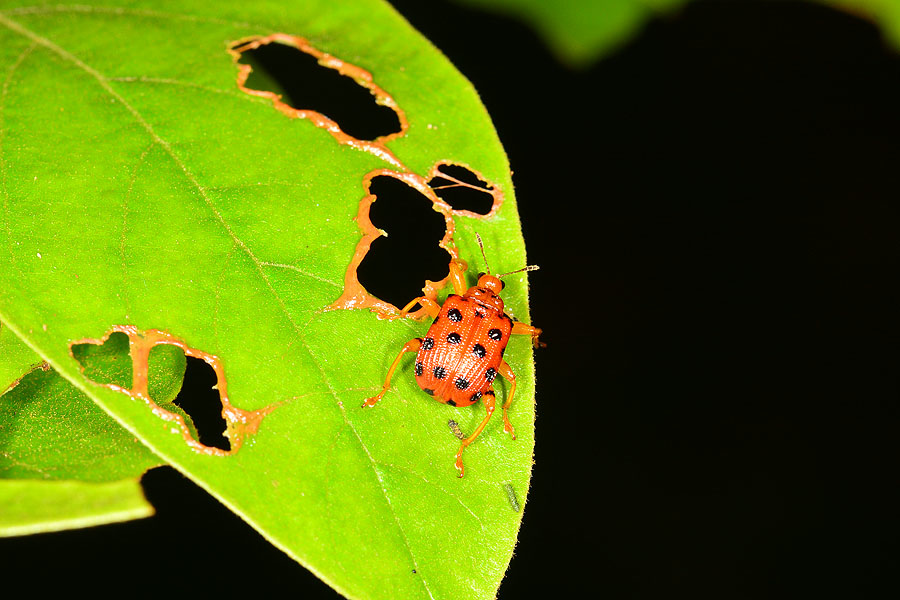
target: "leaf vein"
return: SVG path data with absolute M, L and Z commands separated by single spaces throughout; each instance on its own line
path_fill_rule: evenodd
M 378 465 L 406 473 L 411 476 L 419 478 L 427 484 L 435 487 L 446 495 L 457 501 L 473 518 L 477 520 L 483 532 L 485 530 L 484 525 L 482 520 L 469 506 L 465 504 L 459 496 L 445 489 L 441 486 L 429 480 L 423 475 L 405 467 L 391 463 L 381 462 L 379 460 Z
M 9 194 L 7 186 L 7 164 L 4 146 L 6 134 L 5 112 L 9 86 L 14 74 L 25 60 L 36 48 L 37 43 L 32 40 L 32 44 L 22 51 L 7 72 L 0 94 L 0 183 L 0 193 L 2 193 L 7 237 L 11 264 L 15 265 L 15 258 L 13 248 L 12 230 L 10 225 L 11 217 L 9 206 Z
M 51 476 L 48 471 L 39 465 L 30 463 L 17 459 L 14 455 L 5 450 L 0 452 L 0 457 L 4 458 L 10 461 L 12 467 L 16 467 L 36 473 L 45 478 L 50 478 Z M 0 473 L 2 473 L 10 470 L 8 465 L 6 468 L 0 468 Z M 1 478 L 9 478 L 7 477 L 0 477 Z
M 269 104 L 268 100 L 247 94 L 242 92 L 223 89 L 196 83 L 167 78 L 140 77 L 130 76 L 107 77 L 108 81 L 127 83 L 148 83 L 188 87 L 233 97 L 248 101 L 257 104 Z
M 125 317 L 126 322 L 130 320 L 131 307 L 130 302 L 128 270 L 126 252 L 128 225 L 128 221 L 129 203 L 137 177 L 141 167 L 145 164 L 147 156 L 152 149 L 156 145 L 156 141 L 151 141 L 140 156 L 133 169 L 127 190 L 123 197 L 123 201 L 122 230 L 120 238 L 120 252 L 122 263 L 123 287 L 123 292 L 126 312 Z
M 2 12 L 9 15 L 37 15 L 57 13 L 69 13 L 102 14 L 188 21 L 232 26 L 240 28 L 267 29 L 272 29 L 272 26 L 245 22 L 241 22 L 189 14 L 171 13 L 146 9 L 139 9 L 124 7 L 81 5 L 69 5 L 29 6 L 13 8 Z
M 279 263 L 265 261 L 261 261 L 260 265 L 269 267 L 286 269 L 295 271 L 296 272 L 307 277 L 329 284 L 340 289 L 343 288 L 341 284 L 332 280 L 305 271 L 294 265 Z
M 397 527 L 414 567 L 418 572 L 419 568 L 418 563 L 410 545 L 408 537 L 393 506 L 386 486 L 377 466 L 377 462 L 366 444 L 346 414 L 346 410 L 333 387 L 328 379 L 319 359 L 301 336 L 301 342 L 313 359 L 314 363 L 320 372 L 322 380 L 331 392 L 341 413 L 343 420 L 354 435 L 369 461 L 374 475 L 378 481 L 384 499 Z M 424 576 L 423 576 L 418 578 L 422 583 L 430 599 L 435 600 Z
M 234 243 L 224 259 L 222 268 L 219 274 L 217 284 L 215 287 L 213 322 L 214 338 L 218 347 L 222 347 L 219 338 L 220 300 L 222 286 L 228 266 L 234 251 L 238 244 Z

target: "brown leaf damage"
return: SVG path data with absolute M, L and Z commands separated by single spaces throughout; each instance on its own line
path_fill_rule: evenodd
M 19 377 L 13 381 L 4 389 L 0 390 L 0 397 L 6 393 L 9 392 L 19 385 L 23 379 L 35 371 L 39 369 L 43 371 L 47 371 L 51 369 L 51 366 L 45 361 L 33 365 L 29 368 Z
M 499 186 L 489 181 L 482 174 L 466 164 L 452 161 L 443 160 L 436 163 L 430 170 L 427 177 L 429 186 L 433 189 L 440 200 L 455 215 L 477 218 L 492 218 L 500 208 L 504 197 Z M 454 205 L 453 196 L 462 196 L 465 201 L 461 206 L 486 205 L 486 209 L 476 211 L 466 208 L 459 208 Z
M 125 394 L 148 405 L 155 416 L 177 425 L 186 443 L 196 452 L 216 456 L 227 456 L 237 452 L 247 436 L 255 434 L 265 416 L 276 408 L 277 404 L 253 411 L 247 411 L 231 405 L 228 395 L 226 378 L 221 360 L 216 356 L 188 346 L 184 341 L 164 331 L 152 329 L 143 331 L 132 325 L 118 325 L 113 327 L 100 338 L 88 338 L 69 342 L 70 355 L 76 360 L 72 347 L 82 344 L 103 345 L 113 333 L 124 333 L 128 338 L 133 371 L 131 387 L 127 388 L 116 384 L 93 383 Z M 222 416 L 226 422 L 225 436 L 229 439 L 231 449 L 227 451 L 202 444 L 191 435 L 190 430 L 182 416 L 164 409 L 154 402 L 149 392 L 149 352 L 156 346 L 162 344 L 176 346 L 184 352 L 185 356 L 200 359 L 210 365 L 216 374 L 217 382 L 216 386 L 222 403 Z M 82 374 L 85 367 L 81 366 Z
M 381 318 L 397 318 L 401 307 L 391 303 L 399 301 L 391 292 L 403 298 L 410 288 L 409 279 L 415 280 L 414 288 L 424 281 L 421 295 L 434 299 L 449 280 L 449 274 L 439 281 L 430 281 L 429 277 L 441 276 L 434 269 L 435 259 L 426 255 L 429 250 L 439 248 L 445 250 L 451 262 L 460 260 L 454 241 L 455 218 L 494 219 L 503 204 L 504 194 L 500 187 L 464 162 L 447 159 L 437 161 L 424 177 L 411 172 L 387 147 L 387 143 L 407 134 L 409 126 L 406 116 L 392 96 L 375 83 L 371 72 L 317 49 L 305 38 L 285 33 L 245 37 L 229 44 L 227 49 L 237 69 L 237 86 L 244 93 L 270 100 L 275 109 L 291 118 L 306 119 L 330 133 L 337 142 L 371 153 L 390 164 L 390 168 L 370 172 L 362 179 L 366 194 L 360 202 L 356 219 L 362 234 L 345 273 L 344 289 L 340 297 L 324 309 L 370 309 Z M 387 241 L 375 243 L 377 260 L 368 255 L 376 239 L 395 233 L 380 223 L 381 229 L 371 222 L 370 209 L 377 198 L 371 187 L 373 178 L 378 176 L 394 177 L 413 188 L 427 198 L 447 223 L 442 236 L 436 235 L 426 251 L 414 254 L 430 264 L 428 272 L 420 277 L 407 268 L 410 278 L 389 292 L 367 280 L 368 274 L 382 266 L 377 261 L 385 261 Z M 305 73 L 309 80 L 300 76 L 306 87 L 300 90 L 319 89 L 312 82 L 317 77 L 304 70 L 315 64 L 327 72 L 326 78 L 344 80 L 352 89 L 352 96 L 361 91 L 367 107 L 371 102 L 391 110 L 396 117 L 393 128 L 366 134 L 356 130 L 349 119 L 328 103 L 333 94 L 322 99 L 304 95 L 287 84 L 296 82 L 297 73 Z M 369 292 L 360 280 L 360 274 L 375 292 L 390 299 L 384 300 Z M 421 309 L 409 315 L 414 318 L 424 318 L 425 310 Z M 378 205 L 375 216 L 381 211 L 383 205 Z
M 289 117 L 294 118 L 308 119 L 315 125 L 328 131 L 338 142 L 373 154 L 398 168 L 402 168 L 402 164 L 385 144 L 389 141 L 407 134 L 408 123 L 405 115 L 396 102 L 386 91 L 374 83 L 372 74 L 362 68 L 344 61 L 315 48 L 305 38 L 283 33 L 275 33 L 263 37 L 255 36 L 242 39 L 230 44 L 228 50 L 238 69 L 237 84 L 239 89 L 248 94 L 270 99 L 274 107 Z M 279 43 L 291 46 L 316 58 L 321 67 L 333 69 L 342 75 L 352 78 L 359 85 L 367 89 L 374 97 L 376 103 L 390 108 L 395 112 L 400 123 L 400 131 L 395 133 L 379 137 L 372 141 L 358 139 L 344 132 L 337 122 L 320 112 L 292 107 L 283 101 L 281 96 L 271 91 L 259 90 L 246 87 L 247 80 L 252 70 L 250 65 L 239 63 L 242 53 L 270 43 Z
M 385 169 L 379 169 L 366 174 L 363 183 L 367 195 L 361 200 L 356 220 L 363 233 L 345 275 L 343 294 L 325 310 L 348 309 L 372 309 L 381 317 L 390 319 L 398 317 L 400 308 L 371 295 L 358 280 L 357 269 L 368 252 L 373 241 L 385 234 L 372 223 L 369 214 L 371 205 L 377 199 L 370 189 L 372 179 L 379 176 L 387 176 L 399 179 L 425 196 L 432 202 L 435 210 L 444 216 L 446 224 L 445 234 L 438 245 L 450 254 L 452 260 L 459 259 L 458 251 L 453 242 L 455 226 L 449 205 L 439 199 L 421 176 L 413 173 L 401 173 Z M 449 276 L 437 282 L 427 280 L 422 290 L 422 295 L 433 299 L 437 297 L 437 291 L 445 286 L 449 280 Z M 427 313 L 422 308 L 409 314 L 413 318 L 424 318 Z

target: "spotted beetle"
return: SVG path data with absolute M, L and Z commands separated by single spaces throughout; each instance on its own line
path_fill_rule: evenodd
M 364 402 L 363 407 L 372 407 L 385 395 L 395 370 L 406 352 L 416 352 L 415 373 L 416 381 L 423 391 L 441 402 L 457 407 L 469 406 L 481 399 L 488 414 L 472 434 L 463 440 L 456 456 L 456 467 L 461 478 L 464 474 L 462 452 L 483 432 L 495 409 L 494 379 L 499 374 L 510 382 L 510 390 L 503 407 L 504 430 L 515 439 L 515 431 L 506 414 L 516 390 L 516 378 L 511 368 L 502 358 L 511 334 L 531 335 L 534 348 L 543 345 L 539 341 L 540 329 L 511 319 L 504 311 L 504 303 L 499 295 L 504 286 L 500 278 L 517 272 L 537 270 L 538 266 L 530 266 L 497 276 L 491 275 L 480 236 L 475 234 L 488 272 L 479 274 L 477 285 L 467 289 L 464 276 L 465 262 L 453 261 L 450 266 L 450 278 L 455 294 L 450 294 L 442 306 L 425 296 L 414 299 L 401 310 L 400 315 L 404 316 L 418 303 L 434 320 L 425 337 L 411 340 L 405 344 L 389 368 L 382 391 Z

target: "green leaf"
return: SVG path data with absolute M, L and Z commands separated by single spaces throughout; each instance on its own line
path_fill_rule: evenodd
M 71 481 L 0 480 L 0 505 L 3 509 L 0 513 L 0 537 L 5 537 L 79 528 L 125 521 L 153 515 L 153 508 L 144 498 L 140 484 L 135 478 L 101 483 Z
M 525 503 L 533 451 L 534 386 L 530 339 L 513 339 L 505 356 L 519 380 L 510 415 L 519 439 L 510 440 L 497 416 L 465 453 L 466 476 L 460 480 L 453 465 L 459 442 L 447 425 L 452 418 L 469 434 L 484 417 L 480 403 L 461 410 L 435 402 L 416 387 L 407 358 L 383 401 L 364 411 L 360 404 L 378 390 L 390 363 L 405 341 L 427 331 L 427 323 L 384 319 L 367 310 L 327 310 L 339 296 L 362 234 L 357 217 L 367 175 L 381 168 L 422 183 L 439 160 L 467 165 L 504 194 L 499 210 L 486 218 L 441 210 L 454 227 L 446 246 L 477 267 L 481 261 L 473 233 L 482 233 L 495 272 L 510 271 L 527 264 L 507 161 L 488 117 L 470 84 L 383 1 L 289 3 L 182 2 L 16 5 L 0 8 L 0 128 L 3 170 L 0 236 L 0 318 L 58 371 L 160 456 L 212 493 L 271 541 L 350 598 L 493 598 L 511 556 L 522 514 L 507 492 Z M 304 37 L 319 50 L 366 70 L 406 116 L 408 129 L 377 147 L 340 141 L 310 119 L 294 118 L 237 88 L 237 68 L 226 49 L 236 41 L 280 32 Z M 217 367 L 232 451 L 214 451 L 197 443 L 170 411 L 154 408 L 140 382 L 147 365 L 136 350 L 173 344 Z M 127 326 L 134 362 L 131 388 L 86 377 L 69 349 L 78 341 L 97 342 L 117 326 Z M 528 323 L 525 273 L 506 279 L 505 301 L 513 314 Z M 510 385 L 497 381 L 498 396 L 505 397 Z
M 0 536 L 18 535 L 116 522 L 152 515 L 153 510 L 142 494 L 139 481 L 142 472 L 161 463 L 148 449 L 106 414 L 89 398 L 52 370 L 35 369 L 23 377 L 19 383 L 0 398 Z M 91 365 L 99 371 L 110 371 L 123 356 L 108 351 L 95 354 Z M 170 401 L 179 389 L 169 385 Z M 162 370 L 154 371 L 154 378 L 164 379 Z
M 147 469 L 160 464 L 159 459 L 76 388 L 53 371 L 37 369 L 24 377 L 18 385 L 0 398 L 0 479 L 69 479 L 90 482 L 108 482 L 131 477 L 136 479 Z
M 40 356 L 23 343 L 9 328 L 0 323 L 0 396 L 16 383 L 28 372 L 40 366 L 43 362 Z
M 500 13 L 518 16 L 534 28 L 557 55 L 562 62 L 577 67 L 586 67 L 602 56 L 615 50 L 638 33 L 646 21 L 656 15 L 671 13 L 685 4 L 688 0 L 568 0 L 564 2 L 555 2 L 544 0 L 455 0 L 460 3 Z

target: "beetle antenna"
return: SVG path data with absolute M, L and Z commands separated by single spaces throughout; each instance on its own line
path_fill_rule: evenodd
M 486 256 L 483 243 L 480 235 L 476 231 L 475 235 L 476 239 L 481 251 L 483 257 L 486 270 L 487 274 L 490 274 L 490 268 Z
M 496 277 L 501 278 L 505 276 L 525 271 L 537 271 L 540 267 L 536 265 L 530 265 L 517 270 L 516 270 L 499 275 Z

